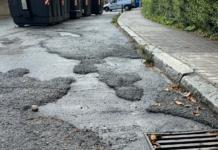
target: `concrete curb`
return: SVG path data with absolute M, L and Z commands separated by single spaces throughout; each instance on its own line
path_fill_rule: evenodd
M 188 75 L 183 77 L 180 83 L 181 87 L 183 87 L 189 91 L 193 94 L 194 94 L 197 99 L 198 100 L 208 106 L 214 113 L 214 114 L 218 114 L 218 89 L 214 86 L 208 81 L 203 78 L 197 74 L 196 73 L 192 73 L 194 74 Z
M 130 37 L 134 38 L 137 43 L 138 44 L 144 46 L 148 51 L 152 51 L 153 53 L 153 58 L 155 67 L 156 67 L 163 71 L 163 74 L 167 76 L 169 79 L 175 83 L 179 83 L 181 87 L 183 87 L 190 91 L 191 93 L 195 95 L 197 99 L 205 104 L 216 114 L 218 114 L 218 89 L 210 83 L 194 72 L 194 70 L 185 64 L 175 58 L 164 52 L 160 49 L 155 46 L 152 45 L 143 39 L 121 21 L 122 16 L 123 18 L 124 12 L 118 19 L 118 23 L 122 29 L 126 31 L 130 36 Z
M 126 31 L 130 36 L 130 37 L 134 38 L 136 42 L 140 45 L 144 45 L 147 50 L 153 52 L 154 65 L 158 68 L 161 69 L 166 76 L 175 83 L 179 83 L 183 76 L 194 72 L 194 70 L 180 61 L 169 55 L 161 50 L 162 49 L 157 48 L 146 41 L 139 36 L 133 31 L 123 23 L 121 21 L 122 16 L 123 18 L 124 13 L 119 17 L 118 22 L 118 23 L 122 29 Z

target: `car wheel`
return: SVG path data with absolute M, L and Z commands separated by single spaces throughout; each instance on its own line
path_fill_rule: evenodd
M 124 8 L 127 12 L 129 10 L 129 6 L 126 5 Z
M 106 6 L 105 11 L 108 12 L 109 8 L 107 7 Z
M 112 10 L 109 11 L 112 12 Z

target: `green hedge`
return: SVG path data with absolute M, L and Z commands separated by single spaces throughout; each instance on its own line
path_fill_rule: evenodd
M 206 32 L 211 33 L 218 33 L 218 0 L 143 0 L 143 7 L 142 12 L 145 16 L 146 17 L 154 20 L 160 23 L 165 24 L 177 24 L 181 26 L 188 27 L 190 28 L 190 30 L 195 28 L 200 29 L 201 29 Z

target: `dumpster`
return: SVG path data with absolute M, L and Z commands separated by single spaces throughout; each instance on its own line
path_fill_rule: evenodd
M 83 0 L 83 14 L 81 15 L 86 16 L 90 16 L 91 14 L 92 4 L 92 0 Z
M 99 15 L 97 14 L 101 15 L 103 12 L 103 0 L 92 0 L 92 14 L 94 14 Z
M 70 10 L 70 0 L 60 0 L 61 2 L 62 8 L 61 6 L 62 11 L 61 9 L 61 15 L 63 16 L 63 20 L 65 21 L 69 19 L 70 17 L 70 12 L 69 14 Z
M 83 0 L 71 0 L 70 3 L 70 18 L 73 19 L 82 17 L 82 12 L 83 6 L 82 2 L 83 4 Z
M 18 25 L 19 27 L 23 27 L 25 25 L 35 25 L 46 26 L 50 24 L 59 23 L 63 21 L 63 15 L 61 15 L 61 5 L 60 0 L 8 0 L 10 12 L 11 12 L 11 16 L 13 17 L 14 23 Z

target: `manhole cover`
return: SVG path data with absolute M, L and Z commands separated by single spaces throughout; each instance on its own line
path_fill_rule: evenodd
M 211 130 L 209 131 L 202 131 L 190 132 L 170 133 L 146 133 L 144 134 L 147 141 L 150 147 L 150 150 L 216 150 L 214 149 L 218 150 L 218 130 Z

